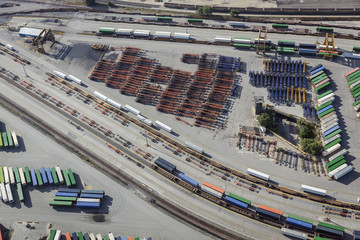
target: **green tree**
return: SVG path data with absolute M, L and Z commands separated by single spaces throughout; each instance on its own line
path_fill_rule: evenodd
M 234 9 L 230 11 L 230 16 L 233 17 L 238 17 L 240 13 L 240 12 L 241 11 L 237 10 Z
M 211 16 L 213 11 L 213 8 L 211 6 L 205 5 L 206 6 L 199 7 L 197 11 L 198 13 L 199 14 L 203 16 Z
M 269 113 L 265 112 L 259 115 L 258 120 L 260 125 L 270 129 L 272 129 L 273 125 L 273 121 L 272 118 Z
M 322 145 L 320 141 L 316 139 L 310 138 L 302 138 L 300 142 L 302 150 L 306 152 L 307 153 L 315 155 L 320 154 L 322 150 Z
M 84 4 L 88 6 L 91 6 L 96 4 L 96 1 L 94 0 L 84 0 Z

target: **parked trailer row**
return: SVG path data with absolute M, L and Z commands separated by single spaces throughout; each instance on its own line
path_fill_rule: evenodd
M 16 134 L 13 130 L 12 132 L 4 132 L 0 133 L 0 148 L 5 147 L 3 148 L 14 147 L 19 147 L 18 139 Z

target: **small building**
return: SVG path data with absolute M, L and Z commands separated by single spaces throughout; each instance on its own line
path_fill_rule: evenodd
M 36 37 L 41 33 L 42 29 L 31 28 L 25 27 L 21 27 L 23 28 L 20 28 L 19 32 L 19 36 L 22 37 L 31 37 L 35 38 Z

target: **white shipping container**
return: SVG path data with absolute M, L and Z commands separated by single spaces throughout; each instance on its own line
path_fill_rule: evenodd
M 106 96 L 96 91 L 94 91 L 93 94 L 100 99 L 106 102 L 107 98 Z
M 140 115 L 137 115 L 137 119 L 146 124 L 149 126 L 153 125 L 152 124 L 152 121 L 151 121 L 145 117 Z
M 204 185 L 201 186 L 201 190 L 203 190 L 203 191 L 208 193 L 220 199 L 223 197 L 223 194 L 214 190 L 215 189 L 212 189 Z
M 336 126 L 338 126 L 338 123 L 336 122 L 332 124 L 325 128 L 324 128 L 321 129 L 323 134 L 325 132 Z
M 325 190 L 318 188 L 306 185 L 301 185 L 301 189 L 305 192 L 308 192 L 324 196 L 326 195 L 326 190 Z
M 350 165 L 340 171 L 334 175 L 334 179 L 337 180 L 349 173 L 354 169 L 352 165 Z
M 352 89 L 359 84 L 360 84 L 360 80 L 359 80 L 354 83 L 350 85 L 350 89 Z
M 59 230 L 57 230 L 55 235 L 54 240 L 60 240 L 61 236 L 61 231 Z
M 328 149 L 322 152 L 322 155 L 325 157 L 336 151 L 341 148 L 341 145 L 338 143 Z
M 13 169 L 12 167 L 8 167 L 10 182 L 10 184 L 15 185 L 16 181 L 15 183 L 15 178 L 14 174 Z
M 5 184 L 6 191 L 9 203 L 13 203 L 14 201 L 11 189 L 10 184 Z
M 102 240 L 102 238 L 101 234 L 97 234 L 96 237 L 97 240 Z
M 53 73 L 61 78 L 66 79 L 66 75 L 64 73 L 54 70 L 53 69 Z
M 233 41 L 234 43 L 241 44 L 251 44 L 251 40 L 249 39 L 238 39 L 234 38 Z
M 139 37 L 149 37 L 150 35 L 150 31 L 148 30 L 134 30 L 133 35 Z
M 92 232 L 91 234 L 89 234 L 90 239 L 92 240 L 96 240 L 95 236 Z
M 323 129 L 333 124 L 333 123 L 337 123 L 339 119 L 338 120 L 337 116 L 331 116 L 331 118 L 327 119 L 330 121 L 322 122 L 321 123 L 321 128 Z
M 327 98 L 322 101 L 317 100 L 319 101 L 317 102 L 319 107 L 321 105 L 322 105 L 328 102 L 333 102 L 335 99 L 335 97 L 329 97 L 331 98 Z
M 357 113 L 358 112 L 360 108 L 360 104 L 359 104 L 355 106 L 354 105 L 354 109 Z
M 326 49 L 326 45 L 319 45 L 319 49 L 321 50 L 325 50 Z M 328 46 L 328 49 L 332 49 L 333 47 L 332 46 Z M 334 50 L 337 50 L 337 46 L 336 47 L 335 45 Z
M 187 147 L 202 154 L 204 153 L 204 149 L 203 149 L 200 147 L 199 147 L 196 145 L 190 142 L 186 141 L 185 144 Z
M 281 233 L 288 236 L 298 239 L 306 240 L 307 238 L 307 234 L 301 232 L 286 228 L 282 227 L 281 229 Z
M 125 105 L 124 109 L 125 107 L 125 111 L 126 110 L 136 115 L 140 115 L 142 113 L 140 111 L 134 108 L 129 105 Z
M 170 39 L 171 37 L 171 32 L 166 32 L 156 31 L 155 33 L 155 37 L 158 38 L 166 38 Z
M 239 22 L 229 22 L 230 27 L 231 26 L 244 27 L 245 27 L 245 23 Z
M 170 133 L 172 132 L 172 128 L 171 128 L 168 126 L 157 120 L 156 120 L 154 124 L 156 124 L 154 125 Z
M 231 43 L 232 40 L 231 37 L 215 37 L 214 41 L 217 42 L 227 43 Z
M 115 240 L 113 233 L 109 233 L 108 236 L 109 240 Z
M 349 152 L 345 149 L 344 149 L 340 151 L 335 154 L 329 158 L 329 161 L 331 161 L 340 156 L 347 154 Z
M 9 183 L 10 181 L 9 172 L 8 171 L 8 167 L 4 166 L 6 167 L 3 167 L 4 179 L 5 184 Z
M 326 145 L 330 143 L 338 138 L 342 137 L 340 136 L 342 135 L 338 134 L 336 135 L 331 138 L 327 140 L 325 140 L 323 145 Z
M 0 189 L 2 197 L 2 199 L 4 203 L 8 202 L 8 199 L 6 190 L 5 185 L 4 183 L 0 183 Z
M 333 120 L 338 118 L 337 117 L 337 116 L 335 112 L 333 112 L 329 114 L 325 117 L 320 120 L 322 124 L 324 124 L 328 123 Z
M 349 165 L 345 164 L 342 164 L 342 165 L 328 173 L 329 177 L 331 177 L 332 179 L 332 177 L 343 169 L 347 167 Z
M 248 167 L 247 172 L 248 174 L 264 180 L 267 181 L 269 181 L 270 180 L 270 176 L 268 175 L 253 169 L 249 168 Z
M 190 34 L 184 33 L 176 33 L 176 31 L 173 35 L 173 38 L 176 39 L 182 39 L 189 40 L 190 38 Z
M 316 105 L 320 106 L 327 102 L 334 97 L 335 97 L 334 93 L 331 93 L 317 100 L 318 104 Z
M 82 85 L 82 80 L 81 80 L 78 78 L 72 75 L 68 75 L 67 77 L 70 81 L 71 80 L 80 85 Z
M 77 198 L 76 201 L 79 202 L 96 202 L 96 203 L 100 202 L 100 199 L 94 198 Z
M 56 172 L 57 172 L 59 183 L 62 184 L 64 183 L 64 180 L 61 169 L 59 167 L 55 167 Z
M 128 36 L 132 35 L 133 31 L 133 29 L 117 29 L 116 34 L 119 35 L 124 35 Z
M 19 147 L 18 139 L 16 134 L 13 130 L 11 133 L 13 141 L 13 143 L 15 147 Z
M 121 109 L 121 104 L 120 104 L 113 100 L 109 98 L 107 98 L 106 102 L 107 102 L 111 105 L 119 109 Z
M 26 181 L 24 172 L 23 168 L 19 168 L 19 173 L 21 181 L 22 186 L 26 186 Z

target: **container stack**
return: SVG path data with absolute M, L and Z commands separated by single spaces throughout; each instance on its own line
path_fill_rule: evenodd
M 71 207 L 75 206 L 79 208 L 99 208 L 102 200 L 104 197 L 104 191 L 102 190 L 84 190 L 76 189 L 60 188 L 56 194 L 52 202 L 51 200 L 49 204 L 51 206 Z
M 356 110 L 356 115 L 359 119 L 360 117 L 360 74 L 360 68 L 356 68 L 346 74 L 345 77 L 347 80 L 347 84 L 354 99 L 353 105 L 355 112 Z
M 84 240 L 91 239 L 91 240 L 95 239 L 100 240 L 98 239 L 111 240 L 119 240 L 123 239 L 124 240 L 126 239 L 131 240 L 129 239 L 138 240 L 152 240 L 152 238 L 150 237 L 142 237 L 144 238 L 135 237 L 127 236 L 129 237 L 124 236 L 121 238 L 120 236 L 116 237 L 114 235 L 112 232 L 108 233 L 104 235 L 91 233 L 84 233 L 80 231 L 71 233 L 69 232 L 62 234 L 61 230 L 53 230 L 55 229 L 51 230 L 48 238 L 46 239 L 50 240 L 71 239 L 75 239 Z M 61 237 L 64 236 L 63 238 Z

